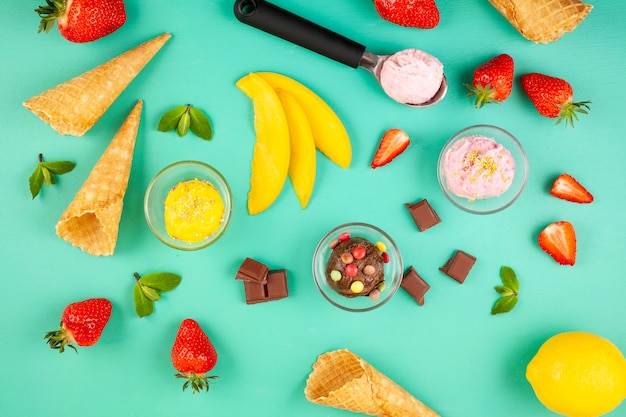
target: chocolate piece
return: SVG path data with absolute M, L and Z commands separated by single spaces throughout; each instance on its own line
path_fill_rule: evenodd
M 457 250 L 455 254 L 447 261 L 445 265 L 438 269 L 441 271 L 461 284 L 463 283 L 476 261 L 475 257 L 467 253 L 460 250 Z
M 288 297 L 287 274 L 286 269 L 281 269 L 279 270 L 275 270 L 269 271 L 267 278 L 267 282 L 266 286 L 267 290 L 267 295 L 270 300 L 276 300 Z
M 246 304 L 253 304 L 281 299 L 288 297 L 287 276 L 285 269 L 269 271 L 267 275 L 267 283 L 261 283 L 248 280 L 244 281 L 244 288 L 246 299 Z
M 422 232 L 436 225 L 441 222 L 441 220 L 438 215 L 426 199 L 424 199 L 416 203 L 412 204 L 407 203 L 405 205 L 414 221 L 416 225 L 420 232 Z
M 246 304 L 253 304 L 268 301 L 267 293 L 267 289 L 265 284 L 252 281 L 244 281 L 244 288 L 246 299 Z
M 250 281 L 265 284 L 267 280 L 267 275 L 269 270 L 268 266 L 262 263 L 250 258 L 246 258 L 238 269 L 235 279 L 239 280 Z
M 416 271 L 412 265 L 405 272 L 403 278 L 401 282 L 401 287 L 409 293 L 417 302 L 420 306 L 424 306 L 424 297 L 426 293 L 430 288 L 430 286 Z

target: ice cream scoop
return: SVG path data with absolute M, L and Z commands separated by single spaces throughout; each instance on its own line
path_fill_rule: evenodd
M 387 71 L 390 66 L 397 65 L 394 58 L 405 52 L 417 51 L 413 49 L 409 49 L 390 55 L 379 55 L 367 51 L 365 46 L 327 29 L 264 0 L 236 0 L 234 7 L 235 16 L 241 22 L 298 45 L 354 68 L 362 67 L 372 74 L 389 97 L 409 107 L 429 107 L 440 101 L 447 93 L 447 83 L 442 66 L 425 65 L 419 73 L 408 71 Z M 420 50 L 422 57 L 428 57 L 428 62 L 439 60 Z M 387 81 L 385 76 L 387 72 L 398 77 L 394 80 Z M 410 94 L 404 94 L 403 89 L 409 90 Z M 417 102 L 412 102 L 415 96 Z

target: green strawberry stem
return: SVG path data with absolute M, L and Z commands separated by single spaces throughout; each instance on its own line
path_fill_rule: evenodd
M 40 6 L 34 11 L 42 18 L 38 29 L 38 33 L 45 31 L 47 34 L 54 26 L 54 24 L 58 17 L 63 15 L 65 12 L 66 0 L 46 0 L 47 6 Z
M 483 107 L 486 103 L 499 103 L 500 101 L 492 97 L 496 93 L 496 89 L 489 83 L 484 86 L 479 83 L 476 85 L 464 84 L 471 91 L 466 95 L 469 97 L 476 97 L 474 107 L 478 109 Z
M 565 128 L 569 125 L 574 128 L 574 121 L 578 121 L 578 113 L 583 114 L 587 114 L 590 109 L 589 105 L 592 101 L 583 101 L 581 102 L 570 102 L 563 105 L 559 105 L 560 111 L 557 122 L 556 123 L 557 125 L 563 121 L 565 121 Z
M 197 374 L 194 372 L 190 372 L 188 373 L 177 373 L 175 378 L 182 378 L 186 380 L 182 388 L 184 392 L 189 386 L 191 386 L 193 394 L 202 391 L 208 392 L 209 388 L 209 384 L 210 380 L 218 378 L 217 376 L 208 375 L 204 374 Z
M 54 331 L 47 332 L 45 336 L 46 341 L 50 347 L 50 348 L 59 350 L 59 353 L 63 353 L 66 346 L 72 348 L 77 353 L 79 352 L 72 343 L 73 340 L 70 338 L 62 322 L 59 329 Z

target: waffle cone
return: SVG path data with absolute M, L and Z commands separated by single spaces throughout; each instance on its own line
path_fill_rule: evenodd
M 358 356 L 346 349 L 329 352 L 321 355 L 313 366 L 313 372 L 309 375 L 305 389 L 305 396 L 309 401 L 319 404 L 380 417 L 439 417 L 439 415 L 418 400 L 394 382 L 378 371 Z
M 81 136 L 91 128 L 152 58 L 171 37 L 170 33 L 165 33 L 138 46 L 85 73 L 48 90 L 24 102 L 24 106 L 62 135 L 67 134 Z
M 564 33 L 573 31 L 591 11 L 592 5 L 584 3 L 580 0 L 489 0 L 494 7 L 526 38 L 536 43 L 548 43 L 558 40 Z
M 73 245 L 94 256 L 107 255 L 112 255 L 116 245 L 119 223 L 122 214 L 123 200 L 127 187 L 130 174 L 135 143 L 142 110 L 142 101 L 139 100 L 105 151 L 92 170 L 89 176 L 59 220 L 56 226 L 56 234 Z

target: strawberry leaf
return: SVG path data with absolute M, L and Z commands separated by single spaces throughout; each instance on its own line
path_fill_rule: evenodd
M 149 315 L 153 313 L 154 309 L 154 302 L 146 297 L 137 283 L 133 290 L 133 294 L 135 309 L 139 317 L 144 317 Z
M 516 294 L 519 290 L 519 283 L 516 275 L 512 268 L 505 266 L 501 267 L 501 278 L 504 285 L 509 288 Z
M 208 140 L 212 140 L 213 133 L 211 123 L 209 119 L 200 109 L 191 107 L 189 111 L 190 115 L 190 127 L 193 133 L 197 136 L 203 139 Z
M 146 298 L 152 301 L 157 301 L 161 299 L 161 297 L 160 293 L 156 290 L 147 286 L 142 285 L 139 281 L 137 284 Z
M 29 185 L 31 194 L 33 199 L 38 195 L 44 182 L 42 169 L 40 164 L 38 164 L 35 170 L 31 175 L 29 179 Z
M 177 287 L 180 283 L 182 279 L 180 275 L 172 273 L 166 272 L 158 272 L 154 273 L 148 274 L 140 278 L 139 282 L 143 285 L 159 291 L 164 292 L 170 291 Z
M 167 132 L 176 129 L 178 125 L 180 119 L 187 109 L 187 106 L 183 105 L 174 108 L 165 113 L 161 118 L 158 125 L 158 131 Z
M 506 313 L 512 310 L 516 305 L 518 301 L 518 296 L 512 295 L 502 297 L 496 302 L 491 311 L 491 315 Z

